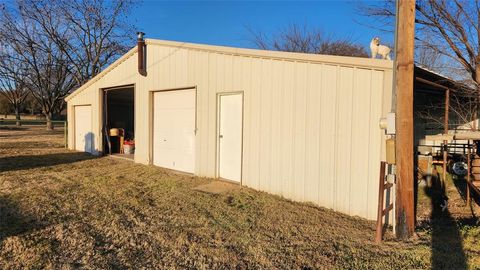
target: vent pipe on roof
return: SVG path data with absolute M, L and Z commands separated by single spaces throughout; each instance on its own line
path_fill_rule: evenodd
M 144 37 L 145 33 L 141 32 L 137 32 L 137 43 L 138 51 L 137 49 L 138 57 L 138 71 L 142 76 L 146 76 L 147 75 L 146 68 L 146 47 Z

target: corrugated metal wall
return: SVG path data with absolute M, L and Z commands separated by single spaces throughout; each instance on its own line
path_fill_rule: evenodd
M 298 201 L 307 201 L 352 215 L 375 219 L 378 190 L 379 163 L 383 150 L 383 135 L 378 126 L 379 118 L 389 111 L 391 99 L 392 71 L 392 62 L 379 60 L 324 56 L 314 56 L 233 49 L 220 49 L 216 47 L 157 41 L 148 41 L 147 78 L 137 75 L 134 49 L 113 69 L 77 95 L 73 95 L 68 104 L 70 116 L 74 104 L 92 104 L 94 110 L 99 110 L 100 89 L 120 85 L 135 84 L 136 112 L 136 150 L 135 161 L 149 164 L 150 109 L 150 91 L 190 87 L 197 87 L 197 106 L 196 175 L 216 178 L 217 133 L 217 93 L 244 91 L 244 134 L 243 185 Z M 96 146 L 100 146 L 100 111 L 95 111 L 93 120 L 94 132 L 97 136 Z

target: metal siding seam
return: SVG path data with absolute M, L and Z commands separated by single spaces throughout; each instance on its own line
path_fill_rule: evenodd
M 270 159 L 268 164 L 269 168 L 269 187 L 271 191 L 275 194 L 277 193 L 275 186 L 274 187 L 275 178 L 273 177 L 274 173 L 273 165 L 275 161 L 273 156 L 275 156 L 273 152 L 274 146 L 274 133 L 273 131 L 276 126 L 274 123 L 275 119 L 274 114 L 274 105 L 277 97 L 275 93 L 275 78 L 278 74 L 276 68 L 274 68 L 276 62 L 271 61 L 271 72 L 272 76 L 270 78 L 271 97 L 270 102 L 271 102 L 270 109 L 270 120 L 271 126 L 269 134 L 270 145 L 269 149 L 269 153 Z
M 280 157 L 281 149 L 281 144 L 278 135 L 281 129 L 281 107 L 282 93 L 281 84 L 279 81 L 282 75 L 282 69 L 283 61 L 277 61 L 275 65 L 276 77 L 272 77 L 272 89 L 275 94 L 275 102 L 272 102 L 272 120 L 275 119 L 275 132 L 272 131 L 272 137 L 275 137 L 276 144 L 271 148 L 272 152 L 271 156 L 272 156 L 271 170 L 273 182 L 274 190 L 276 194 L 280 194 L 280 190 L 279 186 L 281 182 L 281 178 L 279 173 L 281 166 L 279 166 Z M 275 106 L 275 110 L 273 110 L 273 106 Z
M 283 115 L 284 119 L 286 119 L 284 127 L 285 129 L 285 134 L 283 134 L 285 143 L 284 146 L 284 150 L 286 154 L 283 156 L 284 162 L 282 162 L 284 171 L 283 176 L 284 182 L 283 180 L 282 193 L 287 198 L 289 194 L 288 192 L 290 183 L 288 182 L 291 177 L 291 167 L 289 163 L 288 157 L 291 156 L 291 150 L 292 146 L 291 137 L 291 117 L 290 106 L 291 96 L 289 92 L 289 85 L 288 81 L 291 81 L 290 74 L 289 70 L 291 62 L 285 60 L 284 73 L 284 80 L 285 78 L 284 87 L 284 92 L 285 96 L 284 99 L 284 103 L 286 110 L 284 110 Z
M 326 71 L 325 66 L 322 62 L 321 67 L 321 75 L 320 90 L 321 92 L 319 96 L 320 96 L 319 105 L 321 106 L 322 102 L 325 97 L 325 73 Z M 319 164 L 318 168 L 319 174 L 319 179 L 321 179 L 318 186 L 318 204 L 321 205 L 322 197 L 323 188 L 325 183 L 324 182 L 320 164 Z M 319 128 L 319 138 L 318 136 L 319 144 L 319 159 L 320 163 L 322 162 L 321 157 L 322 159 L 321 153 L 323 149 L 322 148 L 322 134 L 322 128 L 324 128 L 323 123 L 320 123 Z M 322 111 L 320 108 L 319 113 L 319 118 L 317 119 L 321 120 L 322 118 Z
M 353 129 L 354 131 L 353 123 L 354 125 L 353 116 L 354 112 L 353 107 L 353 101 L 354 103 L 353 97 L 353 93 L 355 90 L 355 82 L 357 74 L 357 68 L 354 67 L 353 70 L 352 87 L 351 92 L 352 90 L 351 96 L 352 94 L 352 103 L 351 118 L 352 120 L 350 124 L 351 125 L 350 130 L 350 159 L 349 163 L 351 167 L 352 161 L 353 152 L 354 142 L 352 141 L 353 137 Z M 348 205 L 348 212 L 347 214 L 351 215 L 351 196 L 352 192 L 351 188 L 352 184 L 351 185 L 352 179 L 352 173 L 350 169 L 349 174 L 349 183 L 348 181 L 349 189 L 348 195 L 349 200 Z
M 206 55 L 207 61 L 207 65 L 205 77 L 207 82 L 204 92 L 205 105 L 203 110 L 204 130 L 204 140 L 203 142 L 205 145 L 203 156 L 204 164 L 204 175 L 208 177 L 209 160 L 208 162 L 209 150 L 208 139 L 210 134 L 209 131 L 209 127 L 210 117 L 208 109 L 210 105 L 210 97 L 209 99 L 211 86 L 210 74 L 212 69 L 211 66 L 211 57 L 212 53 L 208 52 Z
M 271 192 L 275 193 L 275 189 L 273 187 L 272 167 L 273 157 L 272 153 L 273 135 L 272 131 L 274 127 L 273 123 L 274 119 L 273 114 L 273 107 L 274 85 L 274 79 L 277 75 L 274 71 L 274 62 L 271 60 L 269 60 L 269 70 L 271 75 L 269 79 L 269 97 L 270 95 L 269 102 L 269 116 L 267 121 L 269 125 L 267 140 L 268 146 L 268 152 L 269 160 L 267 161 L 268 173 L 267 172 L 268 178 L 268 183 L 266 184 L 268 188 Z
M 272 136 L 273 122 L 273 111 L 272 96 L 274 92 L 273 89 L 273 80 L 276 75 L 273 71 L 273 62 L 272 60 L 268 60 L 269 66 L 268 64 L 269 73 L 271 74 L 270 79 L 268 96 L 271 96 L 268 100 L 269 106 L 269 112 L 268 123 L 269 127 L 267 130 L 268 137 L 267 135 L 268 153 L 269 159 L 267 162 L 268 166 L 268 171 L 266 174 L 268 178 L 268 183 L 266 183 L 266 185 L 271 192 L 273 190 L 272 185 L 272 168 L 271 170 L 272 159 L 273 159 L 271 154 L 272 144 L 272 140 L 273 134 Z
M 333 169 L 333 181 L 334 181 L 333 185 L 332 204 L 332 208 L 335 209 L 337 208 L 337 186 L 338 182 L 337 177 L 337 165 L 338 149 L 337 145 L 338 137 L 338 130 L 337 132 L 338 125 L 337 116 L 338 118 L 339 103 L 338 94 L 340 86 L 340 78 L 341 80 L 340 71 L 340 67 L 336 65 L 336 85 L 335 89 L 337 94 L 336 93 L 335 108 L 336 106 L 335 115 L 335 121 L 334 119 L 335 126 L 334 131 L 335 129 L 334 138 L 335 136 L 334 147 L 334 155 L 333 160 L 334 164 Z
M 285 146 L 284 144 L 285 140 L 280 138 L 279 143 L 279 149 L 280 149 L 279 153 L 280 159 L 278 159 L 280 172 L 279 177 L 280 181 L 279 181 L 277 189 L 280 195 L 284 196 L 284 190 L 283 192 L 284 182 L 284 167 L 282 166 L 283 162 L 283 153 L 285 152 L 284 148 Z M 282 110 L 284 104 L 286 95 L 285 94 L 285 83 L 281 83 L 279 86 L 280 91 L 281 95 L 279 100 L 280 106 L 279 114 L 281 119 L 285 121 L 284 114 L 285 110 Z M 281 66 L 280 73 L 281 77 L 279 79 L 283 81 L 285 77 L 284 75 L 285 69 L 285 61 L 281 61 Z M 279 121 L 279 134 L 282 134 L 284 130 L 284 121 Z
M 339 115 L 341 111 L 340 104 L 340 100 L 337 100 L 336 107 L 336 114 L 337 116 L 335 128 L 336 129 L 337 139 L 335 149 L 336 147 L 335 155 L 335 159 L 339 159 L 339 153 L 338 149 L 339 149 L 338 145 L 340 144 L 343 137 L 344 136 L 340 136 L 340 132 L 341 124 L 338 120 Z M 339 200 L 338 194 L 336 191 L 342 188 L 338 186 L 340 186 L 344 184 L 344 180 L 343 178 L 341 183 L 338 177 L 339 164 L 337 161 L 335 164 L 336 179 L 334 187 L 335 192 L 334 195 L 335 203 L 334 208 L 342 207 L 342 200 Z M 345 86 L 343 84 L 337 89 L 338 93 L 342 94 L 341 98 L 345 98 L 344 96 L 345 89 L 344 91 Z M 343 81 L 345 79 L 343 69 L 346 67 L 340 67 L 339 74 Z
M 290 179 L 291 182 L 289 186 L 290 186 L 290 195 L 291 197 L 295 197 L 294 190 L 295 192 L 295 182 L 296 184 L 295 177 L 296 173 L 295 158 L 296 147 L 295 138 L 296 116 L 295 118 L 296 106 L 296 96 L 295 92 L 297 80 L 296 66 L 297 62 L 293 62 L 292 68 L 294 69 L 293 71 L 294 77 L 293 75 L 292 94 L 291 104 L 292 112 L 292 124 L 291 133 L 292 147 L 291 156 L 293 157 L 291 160 L 291 165 L 292 167 Z
M 252 100 L 253 94 L 254 89 L 252 89 L 253 82 L 253 78 L 252 74 L 253 72 L 252 63 L 253 61 L 251 57 L 248 57 L 248 63 L 247 61 L 248 71 L 248 89 L 249 93 L 247 101 L 248 101 L 249 114 L 248 123 L 248 141 L 247 139 L 248 145 L 248 165 L 247 169 L 248 173 L 248 185 L 251 186 L 252 176 L 252 152 L 253 154 L 252 147 L 252 133 L 253 135 L 252 127 L 253 123 L 252 119 L 253 117 L 252 110 L 253 104 Z
M 208 161 L 206 157 L 208 157 L 208 124 L 209 118 L 208 111 L 209 101 L 209 97 L 210 79 L 208 75 L 210 70 L 210 53 L 204 53 L 201 60 L 200 65 L 202 67 L 202 79 L 204 83 L 202 87 L 202 129 L 203 127 L 202 134 L 202 166 L 203 176 L 206 177 L 208 173 Z
M 318 95 L 316 96 L 317 100 L 317 104 L 321 104 L 322 90 L 323 77 L 322 76 L 323 72 L 324 72 L 322 64 L 316 64 L 318 67 L 319 75 L 320 76 L 316 77 L 316 81 L 318 84 L 318 89 L 317 87 Z M 316 203 L 319 204 L 319 200 L 321 184 L 322 181 L 320 171 L 320 167 L 321 166 L 317 165 L 316 169 L 316 178 L 317 176 L 316 182 L 317 180 L 315 195 L 316 199 Z M 320 162 L 320 143 L 321 127 L 321 123 L 319 120 L 316 126 L 317 132 L 317 136 L 312 139 L 316 140 L 317 146 L 317 154 L 318 162 L 317 164 Z M 316 110 L 317 115 L 313 115 L 319 118 L 320 120 L 321 107 L 320 109 L 320 105 L 317 112 Z
M 258 82 L 259 88 L 257 91 L 258 96 L 257 97 L 259 101 L 258 106 L 259 104 L 258 113 L 257 136 L 258 142 L 257 140 L 258 146 L 257 144 L 258 147 L 256 148 L 258 152 L 257 157 L 258 155 L 258 166 L 257 173 L 258 177 L 257 182 L 257 188 L 261 190 L 262 186 L 261 172 L 262 164 L 262 151 L 263 145 L 261 145 L 262 139 L 262 121 L 261 121 L 263 117 L 262 102 L 262 95 L 264 90 L 263 88 L 264 86 L 263 81 L 265 80 L 261 79 L 265 76 L 264 71 L 264 59 L 261 59 L 258 61 L 260 70 L 259 75 L 260 73 L 259 79 L 260 81 Z
M 258 164 L 257 173 L 257 188 L 262 191 L 261 167 L 262 169 L 262 151 L 263 145 L 261 144 L 262 140 L 262 125 L 261 121 L 263 116 L 262 103 L 262 93 L 264 90 L 264 83 L 263 85 L 264 80 L 262 78 L 265 76 L 264 71 L 264 63 L 265 59 L 258 60 L 259 75 L 257 85 L 260 87 L 257 91 L 257 95 L 258 115 L 256 124 L 257 130 L 257 148 L 256 146 L 257 154 L 257 166 Z
M 306 74 L 305 79 L 306 83 L 305 88 L 305 109 L 304 126 L 305 130 L 304 135 L 304 145 L 305 143 L 304 152 L 304 179 L 303 194 L 303 198 L 305 199 L 307 198 L 306 193 L 307 186 L 307 182 L 310 182 L 310 180 L 307 181 L 308 174 L 307 176 L 308 165 L 307 160 L 308 160 L 307 149 L 308 148 L 307 141 L 307 128 L 308 110 L 309 82 L 309 75 L 312 64 L 308 63 L 306 65 Z
M 207 112 L 209 117 L 208 126 L 208 154 L 207 158 L 208 162 L 207 175 L 211 177 L 212 175 L 212 167 L 215 171 L 216 163 L 212 164 L 212 156 L 214 157 L 216 156 L 215 149 L 216 141 L 217 141 L 215 128 L 216 124 L 216 114 L 218 85 L 218 67 L 219 55 L 215 53 L 211 56 L 215 58 L 212 61 L 212 69 L 209 73 L 209 77 L 214 76 L 210 82 L 215 87 L 209 87 L 208 96 L 209 106 Z M 213 144 L 211 143 L 213 139 Z
M 304 202 L 306 198 L 305 193 L 305 188 L 307 181 L 306 176 L 307 178 L 307 172 L 306 174 L 307 166 L 307 115 L 307 111 L 308 101 L 307 97 L 308 93 L 308 77 L 309 67 L 310 69 L 309 63 L 305 63 L 304 76 L 303 92 L 304 96 L 304 104 L 303 119 L 302 128 L 304 133 L 303 140 L 303 154 L 304 158 L 302 167 L 303 181 L 303 189 L 302 199 Z
M 251 183 L 250 181 L 252 187 L 257 188 L 256 184 L 255 172 L 254 168 L 256 151 L 255 148 L 255 119 L 256 115 L 254 114 L 255 110 L 255 101 L 257 88 L 253 88 L 256 86 L 255 78 L 256 80 L 255 72 L 256 59 L 250 58 L 250 87 L 251 92 L 250 101 L 250 115 L 251 115 L 249 123 L 250 127 L 250 142 L 249 146 L 250 158 L 250 177 Z
M 368 137 L 369 139 L 367 145 L 368 145 L 367 150 L 368 163 L 367 164 L 367 177 L 366 182 L 367 180 L 366 190 L 366 194 L 367 194 L 365 203 L 366 208 L 365 209 L 364 217 L 368 217 L 368 203 L 370 198 L 369 195 L 369 185 L 370 179 L 369 181 L 370 172 L 371 166 L 370 168 L 371 153 L 370 148 L 371 128 L 373 124 L 372 121 L 372 96 L 373 90 L 372 92 L 373 84 L 373 70 L 370 70 L 370 87 L 369 92 L 370 90 L 369 101 L 369 108 L 370 106 L 368 121 L 369 122 Z

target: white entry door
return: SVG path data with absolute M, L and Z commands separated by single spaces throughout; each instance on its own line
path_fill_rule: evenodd
M 154 94 L 154 104 L 153 121 L 154 125 L 153 138 L 153 164 L 162 167 L 190 173 L 194 173 L 195 165 L 195 122 L 196 102 L 195 89 L 183 90 L 156 92 Z
M 91 118 L 91 108 L 90 104 L 85 106 L 74 106 L 74 116 L 75 148 L 76 150 L 86 152 L 92 153 L 93 147 L 92 119 Z
M 219 142 L 219 177 L 224 179 L 241 182 L 242 166 L 242 149 L 243 127 L 243 94 L 229 94 L 227 95 L 221 95 L 219 99 L 219 132 L 218 136 Z

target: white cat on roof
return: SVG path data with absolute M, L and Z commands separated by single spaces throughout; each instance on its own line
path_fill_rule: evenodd
M 378 37 L 374 37 L 371 42 L 370 44 L 371 54 L 371 58 L 377 58 L 377 55 L 380 55 L 382 59 L 384 59 L 391 60 L 390 55 L 391 49 L 388 47 L 384 45 L 380 45 L 380 40 Z

